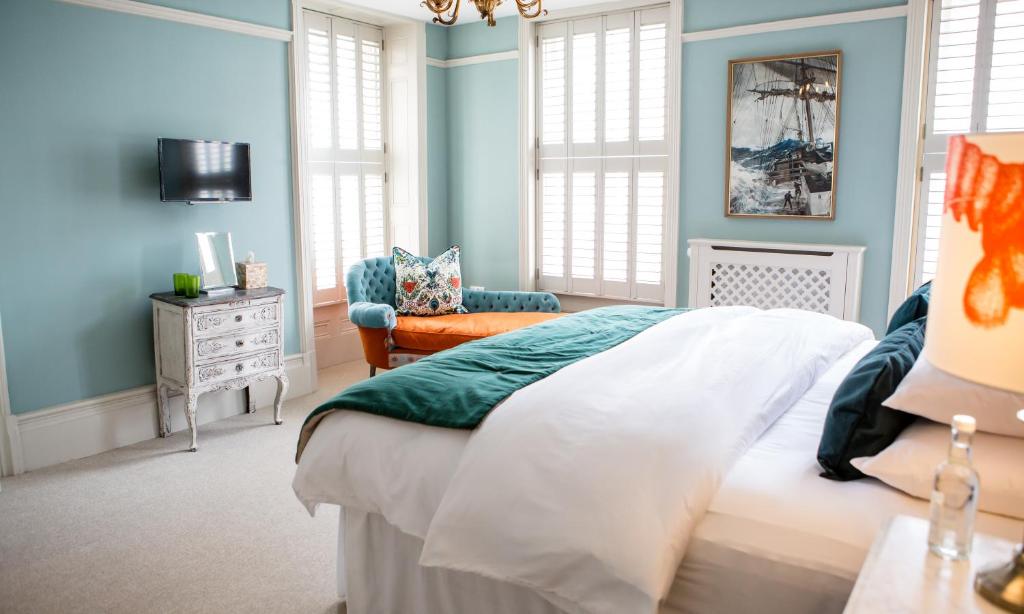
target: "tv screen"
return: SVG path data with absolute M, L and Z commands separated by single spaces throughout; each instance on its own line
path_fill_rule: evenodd
M 159 138 L 158 147 L 161 201 L 168 202 L 182 201 L 196 202 L 251 201 L 250 145 L 246 143 L 230 143 L 226 142 Z

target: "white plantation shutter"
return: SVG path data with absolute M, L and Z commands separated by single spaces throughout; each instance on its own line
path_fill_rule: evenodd
M 325 150 L 331 147 L 333 130 L 332 115 L 332 90 L 330 48 L 330 22 L 326 19 L 319 19 L 306 23 L 306 49 L 307 53 L 306 66 L 307 120 L 310 148 L 316 150 Z
M 604 280 L 625 283 L 627 279 L 630 227 L 631 179 L 633 175 L 630 171 L 612 171 L 607 168 L 604 177 L 603 264 Z
M 542 289 L 557 292 L 664 303 L 666 227 L 668 80 L 668 8 L 661 7 L 544 24 L 538 26 L 537 89 L 538 172 L 537 177 L 537 238 L 538 282 Z
M 363 257 L 364 250 L 362 244 L 361 232 L 362 220 L 362 205 L 360 197 L 360 177 L 358 173 L 358 167 L 354 165 L 338 165 L 339 169 L 337 194 L 336 201 L 340 210 L 338 233 L 340 237 L 341 251 L 341 267 L 342 275 L 356 262 Z
M 917 250 L 914 277 L 916 285 L 934 278 L 943 208 L 946 143 L 950 135 L 972 132 L 988 132 L 1024 130 L 1024 0 L 934 0 L 928 92 L 928 104 L 919 195 L 916 241 Z
M 1024 131 L 1024 0 L 1001 0 L 996 3 L 995 10 L 985 126 L 987 131 Z
M 384 254 L 388 244 L 387 228 L 383 112 L 383 32 L 377 28 L 305 10 L 303 19 L 306 39 L 305 85 L 307 96 L 307 175 L 309 179 L 315 286 L 314 303 L 321 304 L 343 300 L 344 273 L 359 259 Z
M 594 283 L 596 266 L 597 202 L 597 188 L 599 165 L 598 160 L 588 159 L 589 164 L 577 162 L 574 166 L 572 176 L 569 213 L 571 221 L 570 246 L 571 275 L 572 289 L 576 291 L 585 290 L 593 293 L 597 287 Z
M 921 282 L 931 280 L 935 276 L 943 211 L 946 174 L 941 167 L 925 169 L 925 179 L 923 189 L 923 208 L 921 213 L 923 218 L 923 228 L 919 239 L 922 249 L 920 266 L 921 272 Z
M 650 141 L 664 141 L 666 137 L 667 94 L 667 23 L 657 22 L 640 26 L 639 47 L 638 137 L 641 142 Z
M 599 19 L 573 24 L 571 59 L 572 86 L 570 91 L 572 100 L 572 141 L 573 145 L 597 143 L 597 107 L 598 103 L 597 76 L 597 59 Z
M 626 23 L 621 19 L 615 19 L 621 27 L 605 30 L 604 85 L 605 118 L 604 125 L 604 139 L 606 143 L 619 143 L 629 141 L 631 136 L 632 68 L 632 25 Z M 625 15 L 616 15 L 617 18 L 627 17 Z
M 557 24 L 561 27 L 546 26 L 541 30 L 548 36 L 542 36 L 539 55 L 541 67 L 539 73 L 541 82 L 539 88 L 540 98 L 537 116 L 542 119 L 538 131 L 543 146 L 564 146 L 566 135 L 566 31 L 565 24 Z
M 567 290 L 565 265 L 566 257 L 566 192 L 565 164 L 552 163 L 541 173 L 539 185 L 540 197 L 538 201 L 539 209 L 538 218 L 540 225 L 538 236 L 538 246 L 540 257 L 540 283 L 541 287 L 562 291 Z
M 377 40 L 361 40 L 361 53 L 362 67 L 361 76 L 363 148 L 369 150 L 381 150 L 383 141 L 382 106 L 382 31 L 377 31 L 380 35 Z
M 334 39 L 335 43 L 336 107 L 336 122 L 338 130 L 338 150 L 355 151 L 359 149 L 358 131 L 359 85 L 356 50 L 357 40 L 357 27 L 353 24 L 346 24 L 348 33 L 335 33 Z
M 328 168 L 327 172 L 312 172 L 310 179 L 310 197 L 312 217 L 314 273 L 316 291 L 330 291 L 338 286 L 335 228 L 335 214 L 333 194 L 334 188 L 333 176 Z
M 386 247 L 384 205 L 384 176 L 380 169 L 364 174 L 364 217 L 363 224 L 364 252 L 367 256 L 374 255 L 384 255 Z
M 936 133 L 957 133 L 970 131 L 974 94 L 975 71 L 980 5 L 978 0 L 945 1 L 949 6 L 937 11 L 936 17 L 938 21 L 937 50 L 933 84 L 933 109 L 932 130 Z
M 663 254 L 661 247 L 664 232 L 665 168 L 657 168 L 658 164 L 647 165 L 648 160 L 641 160 L 641 169 L 637 176 L 636 243 L 635 271 L 637 284 L 644 286 L 660 286 Z

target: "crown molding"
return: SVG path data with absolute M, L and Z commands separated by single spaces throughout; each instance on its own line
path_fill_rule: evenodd
M 292 32 L 288 30 L 194 12 L 166 7 L 133 0 L 59 0 L 65 3 L 99 9 L 182 23 L 286 42 L 290 42 L 293 36 Z
M 820 27 L 868 21 L 889 19 L 908 16 L 908 8 L 905 4 L 896 6 L 828 14 L 730 27 L 690 32 L 684 32 L 681 37 L 684 43 L 698 42 L 702 41 L 790 30 Z

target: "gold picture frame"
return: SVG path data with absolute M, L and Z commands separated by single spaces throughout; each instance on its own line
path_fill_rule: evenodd
M 728 67 L 724 213 L 725 217 L 816 220 L 835 220 L 835 183 L 838 146 L 842 72 L 842 54 L 840 49 L 729 60 Z

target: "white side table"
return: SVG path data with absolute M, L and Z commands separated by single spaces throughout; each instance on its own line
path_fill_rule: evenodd
M 177 391 L 185 395 L 185 413 L 191 432 L 191 451 L 197 451 L 197 432 L 196 413 L 199 395 L 212 391 L 246 389 L 248 412 L 255 411 L 254 403 L 247 389 L 252 383 L 274 377 L 278 383 L 274 407 L 274 423 L 281 424 L 282 405 L 289 383 L 284 367 L 283 348 L 283 289 L 267 287 L 248 290 L 240 289 L 223 296 L 204 296 L 194 299 L 177 296 L 172 292 L 152 294 L 153 323 L 160 437 L 166 437 L 170 432 L 170 416 L 167 408 L 169 391 Z
M 880 531 L 864 564 L 845 610 L 845 614 L 925 613 L 1006 614 L 975 593 L 973 583 L 976 571 L 1008 561 L 1016 544 L 1006 540 L 976 533 L 970 561 L 945 561 L 929 553 L 927 544 L 928 522 L 922 519 L 899 515 L 891 519 Z

